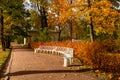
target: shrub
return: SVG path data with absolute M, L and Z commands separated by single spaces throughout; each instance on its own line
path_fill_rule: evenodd
M 113 46 L 110 45 L 111 41 L 107 41 L 99 42 L 98 41 L 92 42 L 86 41 L 76 42 L 66 41 L 64 42 L 43 42 L 45 43 L 41 42 L 37 42 L 32 44 L 32 47 L 39 47 L 41 45 L 59 46 L 70 47 L 74 49 L 74 56 L 78 58 L 85 64 L 87 64 L 93 69 L 97 68 L 97 69 L 106 71 L 115 72 L 113 73 L 117 72 L 120 72 L 120 55 L 118 54 L 113 54 L 109 52 L 113 49 L 114 44 Z
M 31 48 L 38 48 L 41 44 L 42 46 L 42 42 L 35 42 L 31 44 Z

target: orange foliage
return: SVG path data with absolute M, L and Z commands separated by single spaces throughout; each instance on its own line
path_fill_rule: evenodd
M 95 0 L 93 3 L 91 0 L 91 8 L 88 7 L 88 3 L 87 0 L 71 0 L 71 3 L 70 0 L 53 0 L 53 2 L 52 2 L 50 7 L 51 9 L 51 13 L 48 14 L 50 19 L 49 20 L 50 23 L 53 24 L 53 22 L 61 24 L 63 24 L 68 20 L 72 20 L 79 19 L 83 17 L 85 18 L 83 19 L 88 20 L 85 22 L 89 22 L 90 18 L 90 15 L 88 14 L 91 14 L 93 24 L 94 28 L 94 29 L 96 32 L 97 33 L 101 32 L 106 33 L 112 34 L 114 29 L 115 29 L 115 25 L 118 23 L 119 24 L 120 17 L 120 13 L 117 11 L 111 8 L 112 3 L 108 0 Z M 57 17 L 54 16 L 57 15 Z
M 120 15 L 119 12 L 113 9 L 111 9 L 111 7 L 112 3 L 110 1 L 106 0 L 102 0 L 98 1 L 95 1 L 92 3 L 92 7 L 90 11 L 90 12 L 92 15 L 93 20 L 94 28 L 97 34 L 98 33 L 100 32 L 112 34 L 115 29 L 115 25 L 118 18 L 119 20 L 120 18 L 118 15 Z
M 52 46 L 58 46 L 69 47 L 74 49 L 74 57 L 78 58 L 85 64 L 87 64 L 91 66 L 91 68 L 94 68 L 103 69 L 107 71 L 111 71 L 114 72 L 112 71 L 120 72 L 120 55 L 118 56 L 117 56 L 113 54 L 108 54 L 109 46 L 108 47 L 109 42 L 108 44 L 105 42 L 96 42 L 98 41 L 94 42 L 82 41 L 78 42 L 65 41 L 61 42 L 43 42 L 45 43 L 41 42 L 36 42 L 32 44 L 33 49 L 35 46 L 35 48 L 41 45 Z

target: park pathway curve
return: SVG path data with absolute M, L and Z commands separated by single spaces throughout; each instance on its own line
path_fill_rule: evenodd
M 9 76 L 9 80 L 99 80 L 98 78 L 88 72 L 85 71 L 87 70 L 81 70 L 80 71 L 79 66 L 63 67 L 63 58 L 57 55 L 48 54 L 42 53 L 33 53 L 33 50 L 29 49 L 19 48 L 13 48 L 12 50 L 11 57 L 12 55 L 11 60 L 10 71 Z

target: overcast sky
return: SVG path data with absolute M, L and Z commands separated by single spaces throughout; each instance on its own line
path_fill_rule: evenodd
M 24 4 L 26 9 L 30 9 L 31 5 L 30 7 L 30 0 L 24 0 L 26 1 L 22 4 Z
M 24 0 L 28 3 L 30 3 L 30 0 Z

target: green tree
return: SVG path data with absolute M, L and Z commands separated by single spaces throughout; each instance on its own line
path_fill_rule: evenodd
M 4 20 L 3 11 L 4 10 L 0 9 L 0 21 L 1 33 L 1 40 L 2 46 L 2 50 L 5 51 L 5 47 L 4 34 Z
M 25 16 L 26 12 L 23 5 L 23 0 L 2 0 L 0 3 L 1 4 L 0 7 L 2 8 L 3 12 L 4 20 L 2 21 L 4 21 L 3 25 L 4 25 L 3 31 L 4 31 L 3 35 L 4 41 L 5 46 L 3 46 L 9 48 L 10 47 L 10 43 L 13 38 L 13 37 L 17 36 L 16 33 L 17 32 L 18 33 L 16 30 L 20 29 L 19 30 L 19 37 L 20 35 L 24 37 L 25 35 L 26 37 L 26 30 L 25 32 L 26 28 L 25 24 L 26 20 L 25 22 Z M 17 27 L 18 29 L 16 29 Z
M 34 9 L 37 13 L 38 15 L 39 13 L 39 18 L 40 18 L 39 22 L 41 26 L 42 30 L 43 31 L 45 27 L 48 27 L 47 16 L 47 4 L 48 4 L 47 0 L 30 0 L 32 3 L 34 7 Z

